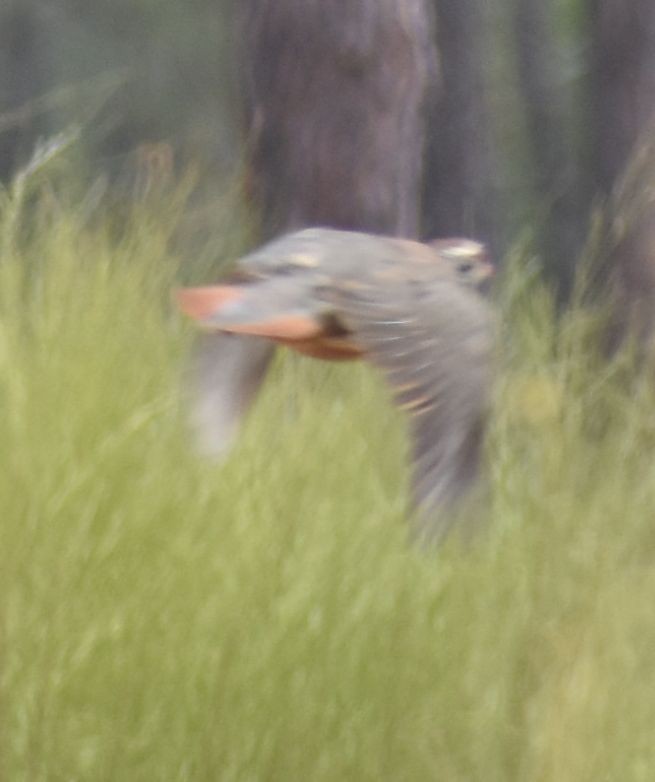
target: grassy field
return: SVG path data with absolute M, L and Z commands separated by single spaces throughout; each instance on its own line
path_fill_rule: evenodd
M 0 264 L 0 557 L 0 778 L 2 782 L 232 780 L 245 781 L 589 782 L 655 780 L 655 459 L 655 399 L 647 380 L 632 376 L 625 356 L 603 367 L 589 348 L 590 316 L 572 314 L 555 327 L 548 296 L 537 285 L 507 281 L 503 294 L 502 360 L 488 454 L 488 492 L 476 512 L 483 530 L 468 544 L 453 540 L 439 552 L 423 553 L 407 546 L 402 422 L 390 411 L 381 382 L 365 367 L 336 367 L 281 358 L 231 459 L 221 467 L 199 462 L 188 445 L 179 380 L 192 334 L 170 305 L 170 288 L 190 271 L 167 251 L 166 220 L 144 219 L 116 232 L 81 225 L 75 213 L 55 206 L 25 229 L 6 205 Z

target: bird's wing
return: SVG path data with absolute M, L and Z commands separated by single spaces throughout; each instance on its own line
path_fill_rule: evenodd
M 274 343 L 260 338 L 220 332 L 199 335 L 191 360 L 188 375 L 188 391 L 191 414 L 191 424 L 199 450 L 207 456 L 220 457 L 228 451 L 236 435 L 241 421 L 249 409 L 264 379 L 275 349 Z
M 382 371 L 391 387 L 395 403 L 409 415 L 413 471 L 413 499 L 419 536 L 438 539 L 448 527 L 448 513 L 470 488 L 478 472 L 491 379 L 492 320 L 488 304 L 474 292 L 446 279 L 426 283 L 399 279 L 394 284 L 388 279 L 383 285 L 373 279 L 339 286 L 328 294 L 344 325 L 351 330 L 370 361 Z
M 180 310 L 210 332 L 199 339 L 190 366 L 189 392 L 192 424 L 200 450 L 209 456 L 220 456 L 227 451 L 237 432 L 240 421 L 248 410 L 264 378 L 275 349 L 275 341 L 283 342 L 308 339 L 320 334 L 323 305 L 307 295 L 305 287 L 292 279 L 264 281 L 253 284 L 230 284 L 177 290 L 176 296 Z
M 256 284 L 215 286 L 179 289 L 176 293 L 178 305 L 182 311 L 206 329 L 262 337 L 276 340 L 310 339 L 320 334 L 322 328 L 320 303 L 314 303 L 303 285 L 292 279 L 287 279 L 280 281 L 263 281 Z

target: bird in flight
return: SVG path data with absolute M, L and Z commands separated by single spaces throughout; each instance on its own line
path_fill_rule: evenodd
M 413 508 L 419 536 L 437 540 L 448 526 L 448 514 L 467 493 L 478 475 L 491 383 L 493 320 L 490 306 L 480 292 L 494 271 L 482 244 L 468 239 L 440 239 L 429 243 L 326 228 L 309 228 L 277 238 L 238 261 L 234 273 L 215 286 L 178 289 L 176 296 L 179 308 L 205 331 L 196 350 L 191 389 L 194 424 L 202 451 L 215 455 L 225 452 L 263 381 L 276 344 L 325 361 L 364 359 L 380 370 L 390 386 L 394 403 L 408 415 L 411 446 Z

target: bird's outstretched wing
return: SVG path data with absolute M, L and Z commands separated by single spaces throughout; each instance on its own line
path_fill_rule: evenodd
M 264 379 L 275 349 L 274 343 L 256 337 L 217 332 L 200 335 L 195 345 L 188 372 L 188 389 L 191 423 L 199 450 L 205 455 L 219 458 L 228 451 L 237 433 L 241 421 L 249 409 Z
M 381 369 L 390 385 L 396 405 L 408 414 L 411 441 L 413 501 L 417 536 L 430 540 L 438 540 L 446 530 L 458 501 L 464 497 L 478 473 L 491 380 L 492 320 L 487 303 L 474 292 L 444 279 L 431 283 L 401 281 L 379 285 L 374 280 L 343 285 L 328 294 L 345 326 L 352 331 L 371 363 Z

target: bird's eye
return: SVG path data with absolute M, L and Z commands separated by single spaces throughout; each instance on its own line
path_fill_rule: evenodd
M 472 262 L 465 262 L 467 263 L 462 263 L 457 266 L 457 271 L 462 274 L 468 274 L 473 270 L 474 266 Z

